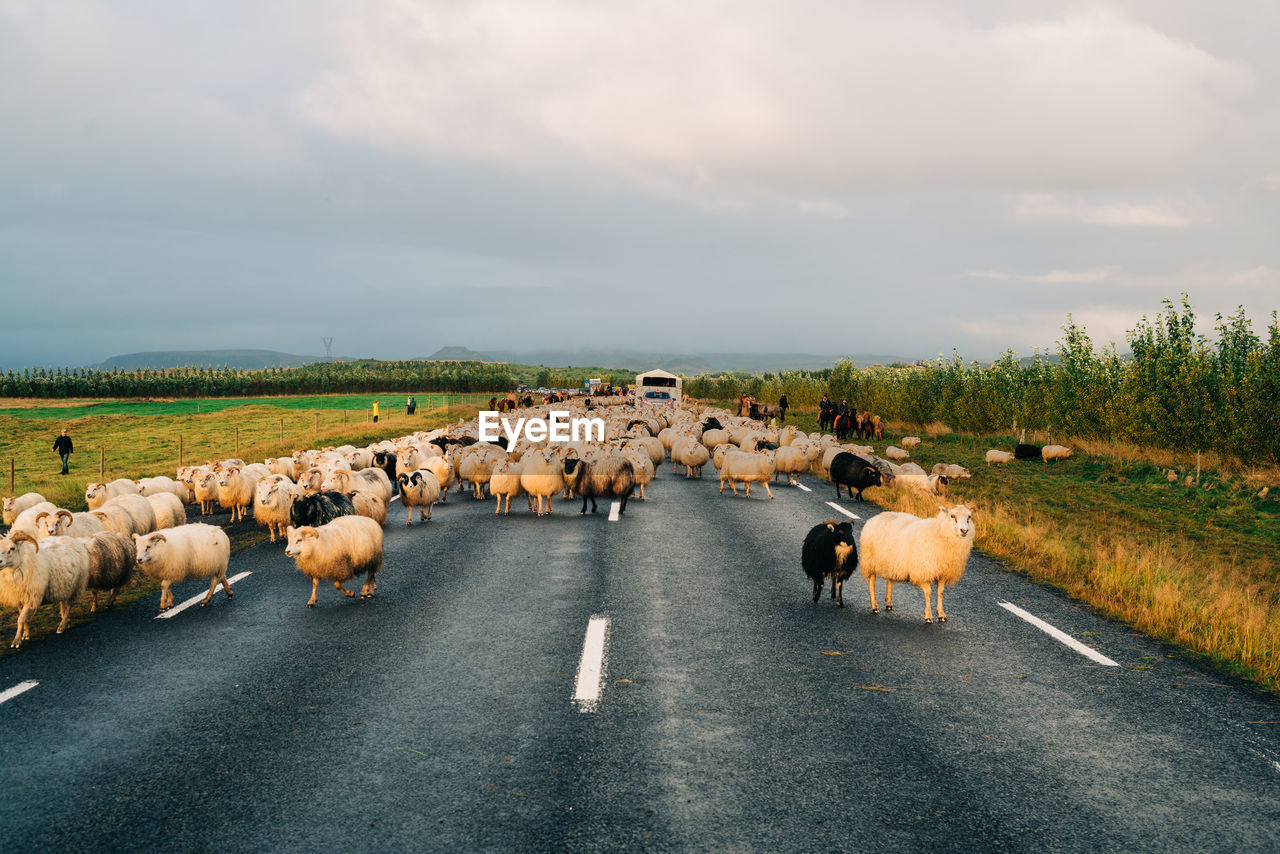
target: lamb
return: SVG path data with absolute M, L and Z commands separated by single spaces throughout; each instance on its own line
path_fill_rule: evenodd
M 185 506 L 179 498 L 171 492 L 160 492 L 152 495 L 145 496 L 145 500 L 151 505 L 155 518 L 155 530 L 175 527 L 186 524 L 186 515 Z
M 832 459 L 830 469 L 830 478 L 836 489 L 838 502 L 840 498 L 840 488 L 844 485 L 851 499 L 857 491 L 857 500 L 862 501 L 862 491 L 871 486 L 881 486 L 886 483 L 882 473 L 876 464 L 852 453 L 841 452 Z
M 288 542 L 285 554 L 294 558 L 298 569 L 311 579 L 313 584 L 311 597 L 305 605 L 312 609 L 317 602 L 318 585 L 321 580 L 332 581 L 336 589 L 349 599 L 356 594 L 345 589 L 342 582 L 367 573 L 367 579 L 361 589 L 361 598 L 372 598 L 376 590 L 376 575 L 383 563 L 383 531 L 377 523 L 364 517 L 351 516 L 339 518 L 318 527 L 307 526 L 287 528 Z
M 418 509 L 420 522 L 423 518 L 430 520 L 433 505 L 439 502 L 442 490 L 438 479 L 429 470 L 420 469 L 410 473 L 403 473 L 398 477 L 402 503 L 408 510 L 406 525 L 412 524 L 414 507 Z
M 519 482 L 524 468 L 519 462 L 512 460 L 500 460 L 493 465 L 490 481 L 490 493 L 496 500 L 495 516 L 502 512 L 503 499 L 506 498 L 506 513 L 509 514 L 511 499 L 525 493 Z M 532 504 L 530 500 L 528 509 L 532 509 Z
M 569 459 L 564 462 L 564 479 L 567 487 L 584 499 L 580 515 L 585 514 L 588 500 L 591 504 L 591 512 L 595 513 L 597 509 L 596 498 L 620 499 L 619 515 L 625 513 L 627 501 L 635 489 L 635 476 L 632 464 L 624 458 L 616 455 L 610 455 L 601 460 L 595 461 Z
M 98 592 L 110 591 L 107 608 L 112 606 L 120 589 L 130 581 L 136 558 L 133 542 L 129 536 L 113 531 L 103 531 L 84 540 L 90 559 L 87 588 L 92 594 L 91 611 L 96 611 L 98 604 Z
M 193 523 L 159 532 L 133 536 L 138 566 L 148 577 L 161 582 L 160 612 L 173 608 L 174 601 L 171 584 L 191 579 L 210 577 L 209 590 L 200 604 L 202 608 L 210 602 L 217 587 L 220 582 L 229 600 L 234 595 L 226 575 L 230 556 L 230 542 L 226 533 L 219 527 L 202 523 Z
M 387 504 L 380 496 L 372 492 L 361 490 L 351 490 L 347 495 L 351 500 L 356 511 L 355 515 L 371 519 L 381 526 L 385 525 L 387 517 Z
M 673 471 L 678 474 L 681 464 L 685 467 L 686 478 L 695 477 L 700 478 L 702 468 L 711 457 L 707 447 L 694 438 L 685 438 L 673 445 L 672 452 Z
M 906 581 L 920 588 L 925 594 L 925 623 L 932 623 L 931 584 L 937 581 L 938 622 L 948 621 L 943 606 L 943 591 L 946 584 L 955 584 L 963 575 L 975 535 L 974 508 L 962 505 L 952 508 L 941 506 L 936 517 L 923 519 L 908 513 L 883 512 L 866 521 L 861 536 L 861 573 L 868 582 L 872 613 L 878 613 L 875 586 L 876 577 L 886 578 L 885 608 L 892 611 L 892 586 L 894 581 Z
M 740 452 L 726 453 L 720 473 L 720 486 L 719 493 L 723 495 L 723 487 L 728 481 L 736 497 L 736 484 L 743 481 L 746 485 L 746 497 L 750 499 L 750 488 L 752 483 L 762 483 L 771 500 L 775 497 L 769 487 L 769 482 L 773 477 L 775 469 L 775 461 L 771 453 L 759 453 L 751 454 Z
M 342 516 L 355 514 L 354 505 L 347 496 L 337 492 L 322 492 L 309 495 L 296 495 L 289 511 L 291 524 L 295 527 L 322 525 Z
M 912 436 L 907 436 L 902 438 L 900 443 L 903 448 L 908 450 L 918 446 L 921 442 L 920 437 Z
M 146 534 L 156 530 L 156 517 L 155 512 L 148 500 L 140 495 L 120 495 L 109 500 L 92 513 L 102 521 L 104 529 L 116 531 L 125 535 Z
M 12 526 L 20 513 L 38 504 L 47 503 L 45 499 L 40 493 L 31 492 L 15 497 L 4 497 L 3 502 L 3 524 Z
M 213 513 L 214 505 L 217 500 L 218 474 L 210 468 L 196 474 L 193 483 L 193 492 L 195 499 L 199 502 L 202 516 Z
M 884 454 L 885 458 L 895 462 L 901 462 L 909 458 L 909 453 L 902 449 L 891 445 L 886 448 Z
M 117 496 L 131 494 L 136 495 L 140 494 L 136 483 L 129 479 L 122 478 L 114 480 L 109 483 L 95 482 L 87 485 L 85 495 L 87 506 L 90 511 L 98 509 L 109 500 Z
M 293 503 L 299 492 L 295 484 L 284 475 L 273 475 L 259 481 L 255 488 L 253 507 L 253 517 L 258 523 L 267 525 L 271 542 L 276 542 L 277 531 L 282 538 L 285 530 L 290 521 L 290 511 Z
M 90 562 L 88 551 L 80 540 L 62 537 L 50 537 L 41 543 L 24 531 L 10 531 L 0 542 L 0 607 L 19 609 L 16 632 L 10 647 L 19 648 L 23 640 L 30 639 L 28 619 L 33 610 L 46 603 L 58 603 L 61 617 L 57 632 L 61 633 L 69 626 L 71 604 L 85 591 L 89 576 Z
M 88 537 L 105 530 L 102 520 L 91 512 L 85 513 L 73 513 L 62 508 L 53 513 L 42 513 L 37 516 L 35 536 L 38 540 L 51 536 L 64 536 L 80 538 Z
M 1004 464 L 1013 461 L 1015 457 L 1014 453 L 995 449 L 989 449 L 985 455 L 985 460 L 987 464 L 998 463 Z
M 818 603 L 826 578 L 830 577 L 832 585 L 831 597 L 839 608 L 843 608 L 842 585 L 858 566 L 858 555 L 853 534 L 852 524 L 847 521 L 827 520 L 808 531 L 802 549 L 802 567 L 813 583 L 813 602 Z
M 1068 459 L 1072 454 L 1072 449 L 1065 446 L 1057 445 L 1046 445 L 1041 450 L 1041 455 L 1044 461 Z
M 8 533 L 23 532 L 36 538 L 38 532 L 39 520 L 42 514 L 54 514 L 60 509 L 51 502 L 43 501 L 28 507 L 17 514 L 11 525 Z
M 550 497 L 561 491 L 565 487 L 564 465 L 550 449 L 540 448 L 527 453 L 522 459 L 523 469 L 521 477 L 521 486 L 536 502 L 537 515 L 542 517 L 544 502 L 547 516 L 552 513 Z

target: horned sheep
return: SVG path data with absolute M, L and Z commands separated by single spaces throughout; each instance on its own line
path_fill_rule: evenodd
M 18 608 L 17 629 L 10 647 L 19 648 L 22 642 L 30 637 L 28 621 L 31 612 L 44 603 L 58 603 L 61 617 L 56 633 L 62 633 L 69 625 L 71 604 L 85 591 L 88 582 L 90 563 L 88 551 L 81 540 L 62 537 L 52 537 L 40 542 L 24 531 L 10 531 L 0 542 L 0 607 Z
M 160 612 L 164 612 L 174 606 L 172 584 L 190 579 L 210 578 L 209 590 L 200 604 L 203 608 L 210 602 L 217 586 L 221 583 L 229 600 L 234 595 L 226 575 L 230 556 L 230 542 L 226 533 L 219 527 L 202 523 L 193 523 L 159 532 L 133 536 L 138 567 L 149 577 L 161 582 Z
M 425 469 L 420 469 L 413 472 L 399 475 L 399 481 L 402 504 L 407 508 L 408 514 L 406 525 L 412 524 L 414 508 L 418 508 L 419 520 L 425 519 L 430 520 L 432 507 L 440 500 L 442 489 L 435 475 Z
M 88 537 L 105 530 L 102 520 L 91 512 L 73 513 L 64 509 L 60 509 L 53 513 L 40 513 L 36 520 L 37 528 L 34 535 L 38 540 L 51 536 Z
M 351 598 L 356 594 L 344 588 L 343 582 L 360 575 L 368 575 L 361 589 L 361 598 L 372 598 L 376 590 L 376 575 L 383 563 L 383 529 L 373 520 L 358 516 L 340 517 L 320 527 L 305 526 L 287 529 L 288 541 L 285 554 L 295 559 L 297 568 L 313 581 L 311 597 L 305 605 L 312 609 L 317 602 L 318 585 L 321 580 L 332 581 L 334 587 L 346 597 Z
M 932 623 L 931 586 L 937 582 L 937 609 L 939 623 L 948 621 L 943 606 L 944 585 L 957 583 L 963 575 L 975 534 L 973 508 L 961 505 L 951 508 L 940 506 L 938 514 L 931 518 L 920 518 L 908 513 L 882 512 L 868 520 L 862 530 L 860 545 L 862 575 L 867 579 L 872 612 L 878 613 L 875 585 L 876 577 L 886 579 L 885 610 L 892 611 L 892 587 L 894 581 L 904 581 L 920 588 L 925 594 L 925 623 Z

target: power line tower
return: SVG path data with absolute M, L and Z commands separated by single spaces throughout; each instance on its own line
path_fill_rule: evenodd
M 326 337 L 322 337 L 322 341 L 325 349 L 325 362 L 332 362 L 331 349 L 334 338 L 331 335 Z

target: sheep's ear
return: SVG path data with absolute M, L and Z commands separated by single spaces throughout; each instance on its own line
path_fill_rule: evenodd
M 132 539 L 136 542 L 140 539 L 140 535 L 136 533 L 132 533 L 131 535 Z

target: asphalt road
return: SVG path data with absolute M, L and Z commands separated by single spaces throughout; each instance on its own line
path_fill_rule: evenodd
M 233 557 L 236 597 L 156 620 L 158 595 L 0 659 L 0 693 L 31 680 L 38 685 L 0 704 L 0 848 L 4 850 L 360 851 L 367 850 L 735 850 L 1280 851 L 1280 704 L 973 554 L 965 578 L 947 593 L 948 624 L 924 625 L 921 593 L 898 584 L 894 613 L 872 614 L 859 577 L 847 584 L 844 610 L 811 602 L 798 551 L 808 527 L 834 515 L 831 487 L 808 478 L 812 493 L 779 485 L 776 499 L 718 496 L 714 477 L 687 482 L 664 465 L 645 502 L 633 500 L 620 522 L 577 515 L 578 503 L 556 501 L 554 516 L 538 519 L 523 508 L 494 519 L 493 504 L 455 495 L 428 522 L 405 528 L 403 507 L 393 504 L 377 598 L 345 600 L 323 587 L 315 610 L 303 608 L 311 587 L 278 545 L 262 545 Z M 574 700 L 587 625 L 594 615 L 608 620 L 599 703 Z M 1014 615 L 997 603 L 1018 605 L 1118 663 L 1100 665 Z M 864 518 L 877 508 L 846 500 L 840 506 Z M 175 588 L 178 602 L 203 591 L 192 582 Z

